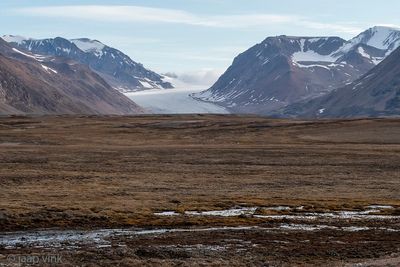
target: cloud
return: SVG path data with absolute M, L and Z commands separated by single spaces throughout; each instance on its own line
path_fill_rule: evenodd
M 377 23 L 372 25 L 387 27 L 395 28 L 400 29 L 400 25 L 394 24 L 387 24 Z
M 186 60 L 202 61 L 209 62 L 231 62 L 233 58 L 229 57 L 213 56 L 206 56 L 199 54 L 187 54 L 179 53 L 174 57 Z M 171 53 L 168 54 L 171 55 Z
M 136 22 L 159 23 L 170 23 L 208 27 L 233 28 L 239 28 L 262 27 L 282 24 L 289 25 L 294 24 L 313 29 L 329 29 L 337 32 L 346 33 L 354 33 L 360 29 L 346 25 L 341 25 L 320 23 L 314 22 L 306 18 L 295 15 L 265 14 L 246 14 L 224 15 L 198 15 L 183 10 L 160 8 L 153 8 L 141 6 L 87 5 L 70 5 L 68 6 L 49 6 L 22 8 L 13 10 L 19 14 L 34 16 L 60 18 L 67 18 L 85 20 L 121 22 Z
M 203 86 L 204 88 L 209 87 L 215 83 L 222 74 L 225 71 L 221 69 L 200 69 L 202 70 L 186 72 L 178 73 L 165 73 L 164 75 L 179 81 L 186 85 Z
M 304 21 L 306 20 L 298 22 L 303 26 L 311 29 L 322 30 L 327 30 L 340 33 L 355 34 L 356 34 L 360 33 L 363 29 L 359 27 L 351 26 L 347 25 L 335 24 L 322 23 L 307 21 Z

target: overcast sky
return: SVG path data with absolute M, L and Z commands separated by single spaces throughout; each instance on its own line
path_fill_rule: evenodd
M 199 71 L 210 75 L 224 71 L 231 63 L 234 57 L 239 53 L 268 37 L 277 35 L 340 36 L 347 39 L 374 25 L 400 25 L 400 0 L 394 0 L 258 0 L 87 0 L 0 0 L 0 21 L 3 34 L 11 34 L 39 38 L 62 36 L 68 38 L 86 37 L 99 40 L 108 45 L 118 48 L 150 69 L 160 72 L 195 73 Z

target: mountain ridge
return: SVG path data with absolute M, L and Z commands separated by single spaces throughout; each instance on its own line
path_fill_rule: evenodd
M 72 59 L 88 66 L 94 71 L 104 78 L 112 87 L 122 92 L 129 92 L 150 89 L 166 89 L 173 88 L 172 84 L 163 81 L 163 76 L 147 69 L 141 64 L 134 61 L 128 56 L 119 50 L 106 45 L 97 40 L 92 40 L 88 38 L 81 38 L 68 40 L 62 37 L 43 39 L 34 39 L 11 35 L 5 35 L 2 38 L 15 47 L 37 54 L 66 57 Z
M 97 74 L 85 66 L 67 58 L 36 55 L 26 51 L 19 50 L 0 39 L 0 114 L 30 114 L 45 115 L 52 114 L 56 115 L 63 114 L 105 114 L 128 115 L 141 113 L 143 110 L 128 98 L 112 88 Z
M 275 115 L 279 117 L 306 118 L 343 118 L 366 117 L 400 116 L 400 46 L 384 60 L 374 68 L 354 82 L 344 87 L 334 90 L 329 94 L 312 100 L 307 102 L 294 104 L 283 109 Z
M 394 48 L 400 46 L 400 29 L 385 27 L 372 27 L 352 39 L 347 41 L 339 37 L 314 37 L 288 36 L 284 35 L 273 37 L 268 37 L 262 42 L 250 48 L 236 57 L 232 64 L 211 88 L 193 96 L 197 99 L 218 104 L 226 107 L 236 113 L 252 113 L 267 114 L 294 103 L 303 101 L 321 96 L 352 82 L 370 70 L 382 61 Z M 377 34 L 378 31 L 385 31 L 387 36 Z

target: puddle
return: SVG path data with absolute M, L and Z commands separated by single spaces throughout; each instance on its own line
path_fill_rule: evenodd
M 381 210 L 394 209 L 394 207 L 393 206 L 383 205 L 372 205 L 365 207 L 368 209 L 376 209 Z
M 268 210 L 281 211 L 285 211 L 292 210 L 292 208 L 288 206 L 278 206 L 274 207 L 266 207 L 262 209 Z M 305 207 L 302 206 L 297 208 L 295 208 L 301 210 Z
M 88 231 L 66 230 L 44 230 L 33 232 L 19 232 L 3 233 L 0 237 L 0 246 L 9 249 L 21 246 L 28 246 L 37 248 L 50 247 L 63 247 L 76 246 L 93 245 L 99 248 L 111 247 L 110 238 L 119 238 L 117 237 L 133 238 L 140 235 L 157 235 L 178 232 L 200 232 L 223 231 L 229 231 L 250 230 L 259 229 L 256 227 L 214 227 L 212 228 L 196 228 L 192 229 L 188 228 L 174 229 L 105 229 Z
M 165 212 L 160 212 L 154 213 L 154 215 L 159 216 L 177 216 L 181 215 L 181 214 L 174 211 L 163 211 Z
M 224 251 L 228 249 L 228 247 L 227 246 L 213 245 L 195 244 L 197 245 L 170 245 L 158 246 L 161 248 L 171 249 L 175 250 L 192 251 L 217 251 L 215 252 Z
M 250 216 L 257 218 L 272 219 L 312 220 L 323 219 L 344 219 L 367 220 L 385 220 L 400 219 L 400 216 L 382 215 L 376 214 L 386 210 L 395 208 L 391 206 L 377 205 L 366 206 L 364 211 L 335 211 L 322 213 L 312 212 L 301 212 L 304 208 L 304 206 L 296 207 L 293 208 L 288 206 L 262 207 L 237 207 L 225 210 L 205 211 L 186 211 L 182 214 L 174 211 L 166 211 L 154 213 L 157 216 L 180 216 L 184 215 L 189 216 L 206 216 L 227 217 Z M 260 215 L 255 213 L 259 208 L 263 210 L 282 211 L 291 211 L 291 214 Z
M 253 215 L 257 218 L 272 219 L 280 219 L 301 220 L 310 220 L 327 219 L 346 220 L 350 219 L 351 220 L 389 220 L 400 219 L 400 216 L 384 215 L 376 215 L 373 213 L 378 213 L 382 211 L 373 209 L 369 210 L 363 211 L 340 211 L 336 212 L 316 213 L 302 213 L 286 215 Z
M 200 212 L 194 211 L 189 211 L 185 212 L 186 215 L 197 216 L 210 216 L 229 217 L 233 217 L 245 215 L 252 215 L 256 212 L 257 208 L 258 207 L 255 207 L 251 208 L 237 208 L 225 210 L 209 211 Z
M 174 211 L 166 211 L 154 213 L 154 215 L 159 216 L 179 216 L 183 215 L 194 216 L 208 216 L 229 217 L 235 217 L 243 215 L 252 215 L 256 213 L 257 207 L 248 208 L 242 207 L 244 208 L 236 208 L 224 210 L 206 211 L 186 211 L 182 214 Z
M 282 224 L 281 227 L 281 229 L 285 230 L 304 231 L 314 231 L 326 229 L 333 229 L 331 230 L 338 229 L 338 228 L 334 226 L 322 225 L 314 225 L 296 224 Z
M 242 227 L 222 227 L 200 228 L 181 228 L 169 229 L 165 228 L 153 229 L 140 229 L 136 228 L 124 229 L 104 229 L 87 231 L 73 230 L 49 230 L 3 233 L 0 236 L 0 247 L 7 249 L 14 249 L 20 247 L 27 247 L 44 249 L 49 248 L 58 248 L 68 250 L 72 250 L 81 247 L 87 246 L 99 249 L 108 249 L 114 246 L 125 246 L 124 240 L 128 239 L 131 240 L 139 236 L 148 235 L 153 236 L 164 235 L 170 233 L 178 233 L 193 232 L 197 233 L 217 231 L 269 231 L 273 232 L 281 231 L 285 232 L 292 231 L 322 231 L 326 230 L 350 232 L 367 231 L 372 230 L 396 232 L 400 232 L 400 229 L 396 229 L 379 227 L 362 227 L 357 226 L 341 227 L 324 224 L 320 222 L 344 219 L 345 220 L 377 220 L 400 219 L 400 216 L 382 215 L 375 214 L 388 209 L 393 209 L 393 206 L 377 205 L 366 206 L 364 211 L 336 211 L 321 213 L 303 211 L 303 207 L 276 206 L 274 207 L 261 207 L 260 209 L 266 210 L 290 212 L 290 214 L 283 214 L 261 215 L 257 214 L 259 207 L 235 207 L 231 209 L 211 211 L 186 211 L 183 215 L 174 211 L 164 211 L 153 214 L 157 216 L 207 216 L 226 217 L 251 216 L 262 219 L 288 219 L 293 221 L 298 220 L 306 221 L 303 223 L 282 223 L 272 227 L 260 227 L 256 226 Z
M 273 232 L 284 231 L 282 232 L 295 231 L 313 231 L 330 230 L 350 232 L 365 231 L 374 230 L 396 232 L 400 232 L 400 229 L 396 229 L 380 227 L 341 227 L 319 224 L 312 225 L 302 224 L 279 224 L 273 227 L 260 227 L 256 226 L 242 227 L 222 227 L 200 228 L 186 228 L 164 229 L 106 229 L 86 231 L 70 230 L 45 230 L 29 232 L 15 232 L 3 233 L 0 237 L 0 246 L 7 250 L 23 247 L 39 248 L 43 249 L 50 248 L 59 248 L 67 250 L 73 250 L 79 247 L 87 246 L 102 249 L 112 248 L 112 246 L 125 246 L 122 240 L 127 239 L 131 240 L 138 236 L 145 235 L 156 236 L 171 233 L 180 233 L 191 232 L 197 233 L 219 231 L 252 231 L 263 232 L 261 231 Z M 113 245 L 111 242 L 113 239 Z
M 327 225 L 316 225 L 296 224 L 281 224 L 281 229 L 291 230 L 298 231 L 317 231 L 326 229 L 333 230 L 349 232 L 367 231 L 371 230 L 392 231 L 396 231 L 395 229 L 385 228 L 381 228 L 361 227 L 357 227 L 353 226 L 349 227 L 339 227 Z

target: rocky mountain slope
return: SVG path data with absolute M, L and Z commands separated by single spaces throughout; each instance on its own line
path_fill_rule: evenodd
M 335 90 L 329 94 L 312 100 L 308 102 L 295 104 L 287 107 L 282 111 L 281 116 L 290 117 L 319 118 L 341 118 L 364 117 L 395 116 L 400 116 L 400 47 L 381 63 L 361 78 L 350 84 L 342 88 Z
M 204 101 L 214 102 L 227 107 L 234 112 L 243 113 L 257 113 L 266 114 L 291 104 L 315 98 L 326 94 L 335 89 L 351 83 L 370 70 L 379 63 L 400 45 L 400 29 L 384 27 L 374 27 L 362 33 L 349 41 L 336 37 L 292 37 L 286 36 L 270 37 L 236 57 L 233 63 L 214 85 L 209 89 L 201 93 L 194 95 L 194 97 Z
M 105 82 L 102 78 L 87 67 L 72 60 L 59 57 L 37 55 L 12 47 L 0 38 L 0 114 L 116 114 L 120 115 L 141 113 L 142 109 L 122 94 L 115 90 Z
M 163 81 L 163 76 L 147 69 L 141 64 L 134 61 L 128 56 L 120 51 L 104 44 L 96 40 L 85 39 L 87 38 L 69 40 L 59 37 L 52 39 L 44 39 L 40 40 L 23 38 L 17 36 L 7 35 L 2 38 L 17 48 L 26 50 L 37 54 L 66 57 L 74 60 L 88 66 L 95 71 L 107 81 L 112 86 L 116 89 L 122 92 L 129 92 L 133 91 L 158 88 L 163 89 L 173 88 L 172 84 Z

